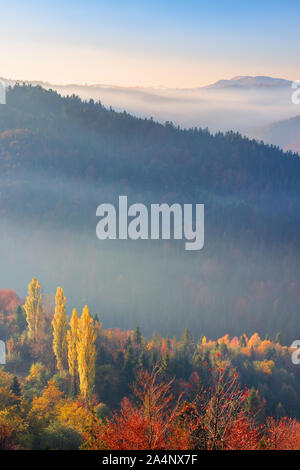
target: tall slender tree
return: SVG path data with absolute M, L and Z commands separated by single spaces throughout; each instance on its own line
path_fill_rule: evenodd
M 90 315 L 88 307 L 85 305 L 79 323 L 77 350 L 78 360 L 78 367 L 80 386 L 80 391 L 88 404 L 92 395 L 95 377 L 95 363 L 96 353 L 95 344 L 96 336 L 94 330 L 92 317 Z
M 75 307 L 72 312 L 72 316 L 70 322 L 70 329 L 67 334 L 68 350 L 68 359 L 69 371 L 72 378 L 73 388 L 74 393 L 77 394 L 78 374 L 78 365 L 77 348 L 78 338 L 79 322 L 79 318 Z
M 43 296 L 40 292 L 40 284 L 37 279 L 33 278 L 28 287 L 28 295 L 25 303 L 23 307 L 26 315 L 26 319 L 28 326 L 28 335 L 30 339 L 36 342 L 38 336 L 42 329 L 44 320 L 43 317 Z
M 68 352 L 67 338 L 68 322 L 68 318 L 65 311 L 66 298 L 64 296 L 63 290 L 61 287 L 57 287 L 57 290 L 55 300 L 55 313 L 52 321 L 53 331 L 53 347 L 54 353 L 56 357 L 57 363 L 57 369 L 60 371 L 64 370 L 67 364 Z

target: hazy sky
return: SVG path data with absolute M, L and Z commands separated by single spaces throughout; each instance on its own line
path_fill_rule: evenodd
M 231 78 L 236 75 L 268 75 L 291 79 L 300 79 L 300 72 L 298 52 L 300 41 L 300 12 L 298 1 L 254 0 L 249 1 L 233 0 L 206 1 L 198 0 L 84 0 L 41 0 L 12 0 L 1 3 L 0 54 L 0 76 L 8 78 L 49 81 L 53 83 L 97 83 L 127 86 L 148 86 L 195 87 L 208 84 L 222 78 Z

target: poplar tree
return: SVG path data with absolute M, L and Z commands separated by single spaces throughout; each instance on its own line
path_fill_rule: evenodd
M 93 325 L 93 320 L 89 313 L 88 307 L 85 305 L 79 323 L 77 349 L 78 367 L 80 387 L 80 391 L 88 404 L 91 399 L 94 385 L 95 373 L 95 362 L 96 354 L 95 343 L 96 337 Z
M 31 340 L 36 341 L 41 330 L 43 325 L 43 296 L 40 292 L 40 284 L 37 279 L 33 278 L 28 287 L 28 295 L 25 303 L 23 307 L 26 315 L 26 319 L 28 326 L 28 335 Z
M 69 371 L 72 378 L 73 385 L 73 389 L 75 394 L 77 393 L 77 385 L 78 369 L 77 346 L 78 338 L 79 322 L 79 318 L 76 309 L 73 309 L 71 318 L 70 323 L 70 329 L 67 334 L 68 352 L 68 359 Z
M 57 287 L 57 290 L 55 300 L 55 313 L 52 321 L 53 331 L 53 350 L 56 357 L 57 363 L 57 369 L 60 371 L 64 370 L 67 363 L 68 351 L 67 338 L 68 322 L 68 318 L 65 311 L 66 298 L 64 296 L 63 290 L 61 287 Z

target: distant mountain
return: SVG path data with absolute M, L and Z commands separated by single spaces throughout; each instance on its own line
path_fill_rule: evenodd
M 256 133 L 256 137 L 262 140 L 267 143 L 279 146 L 285 150 L 289 150 L 300 153 L 300 115 L 293 118 L 276 122 L 266 126 Z
M 294 117 L 297 111 L 291 100 L 291 82 L 280 78 L 247 76 L 245 77 L 235 77 L 230 80 L 221 80 L 214 84 L 204 87 L 185 89 L 174 89 L 163 87 L 126 87 L 100 84 L 90 85 L 80 85 L 76 84 L 62 85 L 36 81 L 28 83 L 34 86 L 39 85 L 48 90 L 52 89 L 64 96 L 75 94 L 84 100 L 100 101 L 105 106 L 111 106 L 117 111 L 126 111 L 136 116 L 146 118 L 154 117 L 153 119 L 162 123 L 170 121 L 183 127 L 208 127 L 211 132 L 233 130 L 248 135 L 254 135 L 257 129 L 265 126 L 272 122 Z M 8 85 L 14 85 L 17 81 L 2 79 Z M 21 79 L 18 83 L 24 83 Z
M 274 88 L 291 87 L 292 82 L 288 80 L 279 78 L 275 78 L 266 76 L 237 76 L 229 80 L 220 80 L 213 84 L 208 86 L 207 88 L 217 88 L 215 89 L 222 88 Z
M 290 87 L 292 83 L 290 80 L 265 76 L 237 76 L 230 79 L 219 80 L 212 84 L 206 86 L 191 88 L 183 88 L 180 90 L 195 90 L 212 88 L 251 87 L 270 87 L 274 88 L 281 87 Z M 150 90 L 156 90 L 160 91 L 171 90 L 179 90 L 181 89 L 163 86 L 157 87 L 158 86 L 150 87 L 137 87 L 139 86 L 131 87 L 119 86 L 107 84 L 100 84 L 80 85 L 75 83 L 66 85 L 52 84 L 48 82 L 38 81 L 32 81 L 8 79 L 0 77 L 0 80 L 7 84 L 12 86 L 16 83 L 22 83 L 34 85 L 39 85 L 45 88 L 53 87 L 54 89 L 63 87 L 68 88 L 74 88 L 72 87 L 82 88 L 86 87 L 91 88 L 96 88 L 126 90 L 137 90 L 141 91 Z

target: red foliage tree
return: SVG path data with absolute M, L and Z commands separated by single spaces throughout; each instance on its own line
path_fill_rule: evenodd
M 150 375 L 147 371 L 141 371 L 138 377 L 137 385 L 132 388 L 139 403 L 136 405 L 126 398 L 122 401 L 121 412 L 114 414 L 113 418 L 100 427 L 97 438 L 94 443 L 93 448 L 107 448 L 117 450 L 140 450 L 145 449 L 149 450 L 162 449 L 187 449 L 189 445 L 189 429 L 179 421 L 180 399 L 176 400 L 171 392 L 172 381 L 165 383 L 158 381 L 159 369 L 155 368 Z
M 266 448 L 273 450 L 300 450 L 300 423 L 295 420 L 290 418 L 284 417 L 279 421 L 272 418 L 267 418 L 265 433 L 266 441 Z

